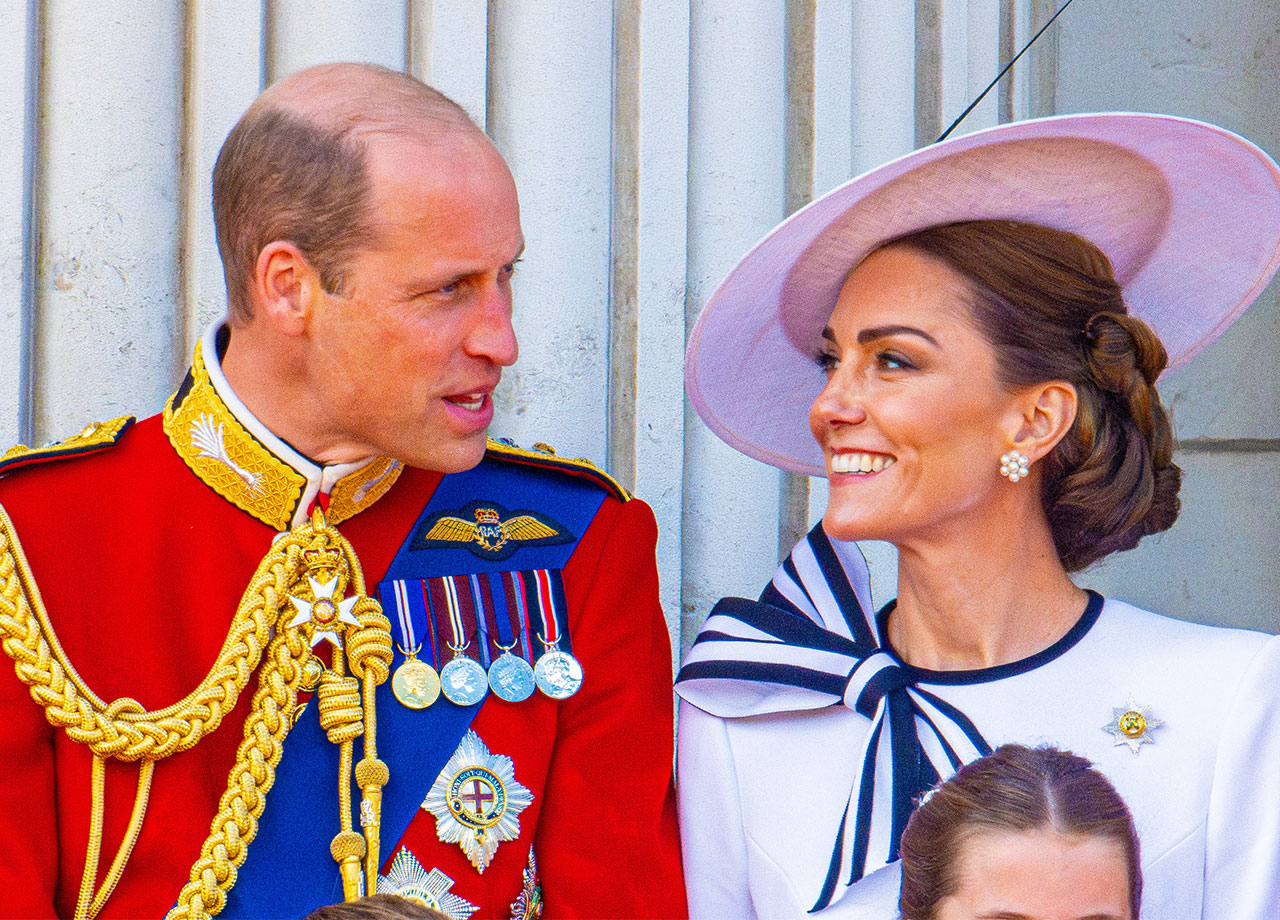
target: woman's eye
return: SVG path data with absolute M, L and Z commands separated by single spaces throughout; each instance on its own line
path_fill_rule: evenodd
M 815 361 L 822 371 L 830 375 L 839 365 L 839 359 L 835 354 L 829 351 L 823 351 L 815 355 Z
M 915 366 L 911 361 L 899 353 L 886 351 L 877 354 L 877 361 L 881 367 L 888 370 L 913 369 Z
M 501 271 L 508 279 L 516 272 L 516 266 L 524 259 L 517 258 L 503 267 Z

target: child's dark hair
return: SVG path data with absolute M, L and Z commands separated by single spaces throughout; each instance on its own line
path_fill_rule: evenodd
M 1127 862 L 1131 916 L 1138 918 L 1142 887 L 1138 839 L 1129 810 L 1110 782 L 1084 758 L 1052 748 L 1030 748 L 1012 744 L 1002 746 L 990 755 L 961 767 L 952 778 L 935 789 L 910 819 L 900 841 L 902 879 L 899 905 L 902 917 L 912 920 L 934 920 L 941 901 L 956 891 L 961 850 L 967 837 L 984 832 L 1017 832 L 1048 828 L 1066 835 L 1112 840 L 1120 846 Z

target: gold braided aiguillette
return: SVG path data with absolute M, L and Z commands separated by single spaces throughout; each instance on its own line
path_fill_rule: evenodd
M 294 714 L 305 667 L 312 659 L 308 625 L 286 626 L 294 613 L 287 596 L 306 591 L 309 553 L 336 560 L 360 597 L 355 608 L 360 627 L 352 630 L 346 641 L 352 672 L 362 680 L 366 705 L 372 702 L 372 688 L 385 679 L 391 658 L 389 624 L 376 601 L 364 596 L 364 578 L 352 546 L 316 512 L 309 523 L 280 536 L 263 559 L 243 595 L 217 660 L 195 691 L 175 705 L 149 713 L 136 701 L 125 697 L 107 704 L 92 692 L 75 671 L 57 640 L 9 516 L 0 506 L 0 645 L 13 661 L 16 672 L 53 726 L 62 728 L 71 740 L 88 745 L 94 757 L 90 837 L 75 918 L 92 920 L 115 888 L 143 822 L 154 761 L 194 746 L 230 712 L 266 652 L 242 741 L 211 831 L 169 918 L 204 918 L 220 912 L 257 827 Z M 108 757 L 127 762 L 141 761 L 138 791 L 126 836 L 101 886 L 94 892 L 102 834 L 103 789 L 100 780 Z M 365 712 L 366 761 L 377 756 L 373 742 L 374 716 Z M 379 793 L 356 773 L 367 800 Z M 376 813 L 364 836 L 377 840 Z M 385 766 L 373 776 L 385 784 Z

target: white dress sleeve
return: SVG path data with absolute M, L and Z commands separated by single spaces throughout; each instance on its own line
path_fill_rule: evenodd
M 1242 920 L 1246 918 L 1280 918 L 1280 637 L 1273 637 L 1249 663 L 1235 695 L 1228 699 L 1222 717 L 1224 726 L 1211 786 L 1206 836 L 1203 920 Z
M 753 920 L 757 917 L 749 891 L 746 849 L 737 779 L 724 721 L 706 713 L 691 704 L 681 701 L 677 739 L 677 793 L 685 880 L 690 920 Z

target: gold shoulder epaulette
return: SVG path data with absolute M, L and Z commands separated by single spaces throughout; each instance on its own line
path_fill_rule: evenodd
M 591 481 L 601 487 L 619 501 L 626 502 L 632 498 L 631 494 L 611 476 L 590 461 L 583 458 L 566 458 L 557 456 L 553 448 L 543 442 L 535 443 L 533 449 L 524 449 L 504 440 L 489 438 L 486 456 L 500 460 L 547 469 L 555 470 Z
M 134 416 L 122 416 L 109 421 L 91 424 L 75 435 L 37 448 L 18 445 L 0 455 L 0 473 L 8 472 L 21 467 L 60 458 L 78 456 L 103 450 L 114 445 L 120 437 L 135 421 Z

